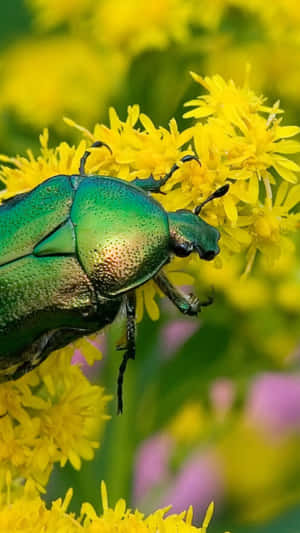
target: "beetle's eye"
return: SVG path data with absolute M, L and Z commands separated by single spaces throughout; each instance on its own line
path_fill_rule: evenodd
M 180 245 L 175 247 L 175 252 L 176 256 L 184 258 L 191 254 L 191 249 L 188 247 L 184 245 Z
M 216 255 L 214 251 L 206 251 L 208 252 L 204 252 L 201 257 L 203 259 L 209 261 L 215 258 L 215 254 Z

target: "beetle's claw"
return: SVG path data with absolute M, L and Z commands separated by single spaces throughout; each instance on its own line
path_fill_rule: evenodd
M 188 314 L 192 316 L 192 315 L 196 315 L 201 312 L 201 307 L 206 307 L 212 304 L 214 300 L 213 296 L 212 295 L 208 297 L 206 301 L 200 301 L 198 297 L 191 293 L 189 296 L 190 304 L 190 309 Z
M 201 304 L 198 298 L 192 293 L 190 293 L 189 296 L 190 307 L 188 315 L 189 314 L 190 316 L 194 316 L 201 312 Z

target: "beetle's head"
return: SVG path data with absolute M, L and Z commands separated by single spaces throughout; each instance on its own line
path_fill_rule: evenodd
M 202 204 L 195 208 L 194 212 L 184 209 L 174 212 L 168 213 L 171 242 L 171 249 L 178 257 L 185 257 L 193 252 L 197 252 L 201 258 L 208 261 L 214 259 L 219 252 L 218 242 L 220 238 L 219 231 L 214 227 L 208 224 L 198 216 L 203 206 L 208 202 L 215 198 L 223 196 L 229 190 L 229 185 L 224 185 L 207 198 Z

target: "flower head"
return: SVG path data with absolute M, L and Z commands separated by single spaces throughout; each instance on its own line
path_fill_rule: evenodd
M 70 346 L 53 354 L 38 368 L 16 381 L 1 384 L 0 393 L 0 408 L 2 416 L 0 420 L 0 492 L 4 490 L 6 471 L 10 472 L 13 480 L 12 487 L 14 494 L 18 494 L 22 487 L 22 480 L 33 480 L 40 488 L 46 485 L 54 464 L 58 462 L 63 466 L 68 461 L 78 470 L 81 465 L 81 459 L 90 460 L 94 457 L 94 450 L 99 446 L 98 441 L 99 431 L 107 417 L 105 410 L 109 398 L 100 387 L 90 384 L 79 367 L 71 364 L 71 360 L 74 349 Z
M 2 77 L 3 81 L 1 89 L 1 106 L 9 110 L 25 123 L 40 129 L 46 124 L 55 124 L 60 128 L 62 123 L 61 118 L 65 113 L 73 114 L 80 120 L 93 121 L 105 107 L 108 96 L 112 94 L 117 86 L 117 81 L 125 66 L 124 61 L 118 53 L 111 53 L 109 58 L 99 55 L 93 46 L 86 39 L 75 36 L 53 36 L 37 39 L 28 39 L 18 42 L 4 53 L 1 58 Z
M 108 533 L 112 531 L 120 533 L 129 533 L 133 530 L 137 533 L 155 533 L 159 531 L 186 533 L 193 532 L 206 533 L 213 513 L 213 504 L 209 505 L 203 521 L 202 527 L 198 528 L 192 525 L 193 511 L 191 506 L 186 512 L 165 516 L 170 507 L 160 509 L 145 517 L 142 512 L 127 510 L 125 500 L 119 500 L 114 508 L 109 507 L 105 483 L 101 485 L 103 513 L 99 515 L 89 502 L 82 505 L 80 516 L 76 517 L 73 513 L 67 512 L 73 492 L 70 488 L 63 501 L 61 498 L 53 502 L 51 508 L 47 509 L 45 502 L 40 498 L 31 485 L 27 483 L 23 496 L 13 503 L 9 502 L 9 491 L 10 485 L 8 484 L 8 491 L 7 502 L 0 509 L 0 528 L 2 533 L 38 533 L 42 531 L 53 533 L 60 531 L 67 533 L 82 531 L 89 533 Z
M 159 199 L 163 207 L 169 212 L 184 208 L 192 210 L 220 186 L 230 182 L 230 190 L 221 200 L 217 199 L 205 206 L 201 215 L 207 222 L 221 230 L 221 242 L 222 256 L 231 261 L 232 254 L 243 258 L 245 274 L 249 274 L 258 251 L 264 253 L 272 262 L 280 256 L 281 252 L 292 246 L 288 235 L 299 227 L 300 214 L 295 211 L 299 201 L 299 186 L 295 184 L 300 168 L 289 156 L 300 151 L 300 143 L 292 139 L 300 130 L 297 126 L 283 126 L 278 116 L 282 114 L 277 103 L 270 107 L 246 85 L 240 88 L 231 81 L 226 83 L 220 76 L 203 78 L 193 74 L 196 81 L 204 86 L 210 93 L 188 103 L 195 108 L 187 114 L 196 120 L 195 124 L 180 132 L 173 118 L 168 129 L 155 126 L 149 117 L 141 113 L 137 105 L 128 107 L 128 115 L 125 121 L 121 120 L 114 109 L 110 109 L 110 125 L 96 124 L 92 132 L 67 118 L 67 123 L 79 130 L 83 137 L 77 148 L 62 142 L 56 149 L 48 148 L 48 134 L 46 129 L 41 137 L 41 155 L 36 158 L 29 152 L 27 157 L 19 157 L 10 159 L 16 168 L 3 167 L 2 178 L 6 185 L 3 197 L 26 190 L 52 175 L 59 173 L 77 173 L 80 159 L 88 145 L 100 140 L 110 147 L 93 148 L 85 166 L 87 173 L 113 176 L 130 181 L 136 178 L 145 178 L 152 174 L 155 179 L 165 175 L 176 162 L 178 169 L 163 187 L 164 194 Z M 183 270 L 197 279 L 200 271 L 200 259 L 192 256 L 186 259 L 177 259 L 165 268 L 175 284 L 187 284 L 193 279 L 177 273 Z M 152 319 L 157 319 L 160 313 L 155 298 L 161 294 L 155 283 L 151 281 L 138 289 L 138 318 L 141 319 L 144 305 Z M 194 154 L 199 157 L 200 164 L 195 161 L 181 162 L 184 156 Z

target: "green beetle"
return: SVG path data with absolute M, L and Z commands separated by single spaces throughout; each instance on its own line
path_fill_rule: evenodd
M 85 162 L 90 153 L 86 151 L 81 160 L 78 175 L 59 175 L 48 179 L 29 192 L 12 197 L 0 205 L 0 381 L 15 380 L 38 365 L 53 351 L 65 346 L 79 337 L 93 333 L 112 323 L 123 304 L 127 314 L 127 341 L 118 379 L 118 412 L 122 412 L 122 383 L 128 359 L 135 357 L 135 289 L 152 278 L 166 296 L 185 314 L 194 315 L 211 302 L 200 302 L 197 298 L 185 296 L 172 286 L 162 271 L 162 267 L 169 262 L 173 254 L 182 257 L 196 251 L 204 260 L 212 260 L 219 252 L 218 241 L 220 236 L 218 231 L 198 217 L 202 206 L 209 201 L 226 193 L 229 186 L 225 184 L 193 211 L 184 210 L 168 213 L 148 192 L 157 193 L 179 167 L 175 164 L 167 175 L 156 181 L 153 176 L 128 182 L 112 177 L 85 174 Z M 196 158 L 192 156 L 184 156 L 183 162 Z M 99 141 L 92 146 L 98 147 L 107 145 Z

